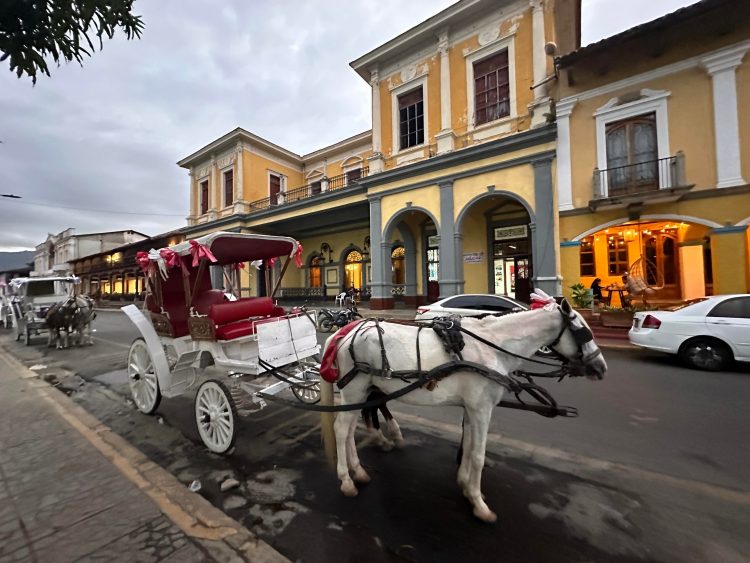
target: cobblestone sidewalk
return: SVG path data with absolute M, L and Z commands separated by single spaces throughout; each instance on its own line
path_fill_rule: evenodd
M 157 483 L 141 482 L 139 486 L 121 470 L 125 457 L 117 456 L 118 467 L 60 412 L 70 400 L 60 394 L 60 400 L 50 395 L 59 393 L 10 360 L 0 351 L 0 562 L 13 561 L 65 562 L 82 561 L 169 561 L 181 562 L 262 560 L 267 561 L 284 561 L 282 557 L 222 514 L 218 519 L 225 536 L 233 536 L 234 547 L 222 538 L 191 537 L 189 526 L 176 524 L 153 498 L 162 495 L 168 506 L 179 505 L 179 495 L 185 495 L 187 505 L 206 501 L 181 487 L 162 494 Z M 170 476 L 158 468 L 152 468 L 160 481 L 170 487 Z M 144 475 L 135 470 L 134 475 L 140 478 Z M 62 408 L 55 404 L 63 400 Z

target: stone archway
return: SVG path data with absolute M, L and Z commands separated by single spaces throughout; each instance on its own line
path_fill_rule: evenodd
M 548 266 L 540 259 L 533 211 L 528 203 L 516 194 L 505 191 L 490 191 L 474 198 L 466 204 L 459 214 L 456 223 L 456 262 L 461 293 L 490 293 L 507 296 L 528 302 L 532 286 L 539 284 L 538 277 L 545 277 L 556 272 L 547 272 Z M 539 275 L 540 269 L 544 275 Z
M 393 263 L 392 252 L 397 243 L 403 245 L 404 284 L 403 289 L 404 302 L 408 307 L 426 303 L 430 295 L 434 301 L 438 296 L 438 278 L 432 279 L 426 274 L 427 266 L 427 255 L 426 251 L 428 238 L 436 239 L 438 223 L 431 211 L 418 206 L 410 206 L 400 210 L 389 218 L 382 233 L 376 233 L 371 222 L 372 255 L 372 281 L 373 297 L 370 302 L 373 309 L 392 308 L 394 300 L 393 296 L 394 288 L 392 274 Z

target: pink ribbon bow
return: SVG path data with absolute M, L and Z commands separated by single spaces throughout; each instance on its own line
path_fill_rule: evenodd
M 271 257 L 273 258 L 269 258 L 266 260 L 266 264 L 267 268 L 273 268 L 275 264 L 277 259 L 276 257 Z
M 149 257 L 148 252 L 142 251 L 138 251 L 136 255 L 136 261 L 140 268 L 146 274 L 150 273 L 153 269 L 153 265 Z
M 235 270 L 245 269 L 245 263 L 243 262 L 240 262 L 232 264 L 232 269 Z
M 190 252 L 193 258 L 192 265 L 194 267 L 198 266 L 200 258 L 205 258 L 212 262 L 217 262 L 217 260 L 210 250 L 207 246 L 197 242 L 196 240 L 189 240 L 190 248 Z
M 297 248 L 293 256 L 294 261 L 297 268 L 301 268 L 303 265 L 302 258 L 303 248 L 301 244 L 302 243 L 297 242 Z
M 181 267 L 182 275 L 189 278 L 189 272 L 186 265 L 179 255 L 172 250 L 168 248 L 164 248 L 158 251 L 160 255 L 164 260 L 166 264 L 169 268 L 173 268 L 178 266 Z

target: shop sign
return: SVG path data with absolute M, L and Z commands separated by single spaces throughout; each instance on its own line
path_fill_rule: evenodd
M 482 263 L 484 260 L 484 252 L 475 252 L 473 253 L 469 253 L 463 254 L 463 259 L 464 263 Z
M 500 227 L 494 229 L 494 240 L 497 241 L 514 239 L 525 238 L 527 237 L 527 225 L 518 225 L 520 226 Z

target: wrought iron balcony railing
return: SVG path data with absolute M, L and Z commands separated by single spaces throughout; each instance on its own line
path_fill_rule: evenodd
M 263 210 L 291 203 L 313 198 L 320 194 L 353 186 L 358 185 L 359 179 L 368 175 L 369 167 L 364 167 L 333 177 L 324 177 L 318 181 L 304 185 L 304 186 L 281 192 L 275 196 L 267 197 L 250 203 L 251 212 Z
M 686 185 L 684 173 L 684 155 L 680 150 L 675 156 L 605 169 L 594 168 L 593 181 L 594 200 L 632 194 L 656 191 L 663 189 L 682 187 Z

